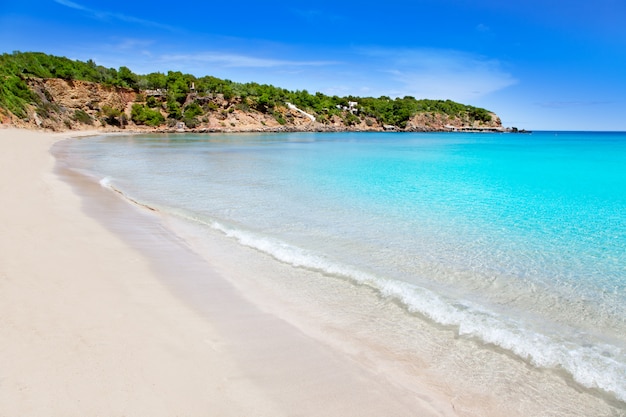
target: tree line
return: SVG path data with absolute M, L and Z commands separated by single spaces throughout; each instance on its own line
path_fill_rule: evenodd
M 252 109 L 265 113 L 274 114 L 277 106 L 284 106 L 287 101 L 314 115 L 323 123 L 335 116 L 341 116 L 347 125 L 360 123 L 362 117 L 375 119 L 380 123 L 404 128 L 409 120 L 419 112 L 438 113 L 473 121 L 490 122 L 492 117 L 489 111 L 449 100 L 418 99 L 408 96 L 393 99 L 383 96 L 377 98 L 349 96 L 345 97 L 329 96 L 322 93 L 310 93 L 306 90 L 291 91 L 270 85 L 253 82 L 241 83 L 208 75 L 200 77 L 178 71 L 158 72 L 142 75 L 136 74 L 124 66 L 117 69 L 97 65 L 92 59 L 85 62 L 36 52 L 15 52 L 0 54 L 0 106 L 21 118 L 26 118 L 26 104 L 37 104 L 38 98 L 28 87 L 26 80 L 30 77 L 88 81 L 111 86 L 128 88 L 139 92 L 162 91 L 168 118 L 191 121 L 201 110 L 197 104 L 184 106 L 192 87 L 198 96 L 209 95 L 220 95 L 226 100 L 235 100 L 242 111 Z M 148 98 L 147 104 L 134 107 L 131 116 L 136 122 L 153 125 L 163 122 L 161 113 L 155 109 L 159 103 Z M 358 112 L 345 111 L 350 102 L 358 102 Z

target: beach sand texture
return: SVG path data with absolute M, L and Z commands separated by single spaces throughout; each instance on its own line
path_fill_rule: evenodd
M 410 416 L 457 415 L 449 401 L 442 396 L 397 384 L 342 352 L 308 336 L 290 324 L 246 301 L 211 265 L 191 252 L 158 222 L 158 216 L 146 213 L 93 185 L 78 189 L 60 178 L 49 147 L 69 135 L 0 128 L 0 350 L 0 416 Z M 97 217 L 113 219 L 103 223 Z

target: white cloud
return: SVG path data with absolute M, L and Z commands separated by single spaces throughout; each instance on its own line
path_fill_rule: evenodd
M 558 109 L 566 108 L 594 106 L 610 104 L 613 102 L 607 101 L 596 101 L 580 100 L 578 101 L 558 101 L 542 102 L 536 103 L 539 107 Z
M 85 7 L 71 1 L 65 0 L 53 0 L 57 3 L 74 9 L 85 11 L 89 11 L 89 9 Z
M 159 60 L 163 62 L 185 62 L 190 64 L 194 63 L 213 64 L 222 67 L 266 68 L 289 67 L 305 67 L 335 65 L 337 62 L 331 61 L 309 61 L 287 60 L 259 57 L 250 55 L 216 52 L 202 52 L 204 53 L 190 54 L 162 55 Z
M 450 50 L 426 49 L 398 49 L 392 50 L 370 49 L 361 51 L 361 53 L 375 60 L 374 65 L 382 72 L 388 74 L 389 81 L 395 81 L 394 90 L 404 91 L 406 95 L 436 99 L 470 100 L 475 99 L 516 84 L 517 80 L 509 73 L 503 69 L 501 63 L 497 60 L 465 52 Z
M 115 13 L 93 9 L 84 6 L 69 0 L 53 0 L 58 4 L 77 10 L 79 10 L 88 14 L 93 18 L 101 20 L 112 19 L 118 20 L 129 23 L 138 24 L 149 27 L 162 29 L 170 31 L 176 31 L 174 27 L 167 25 L 119 13 Z
M 154 44 L 156 41 L 144 39 L 124 38 L 119 40 L 118 44 L 111 46 L 115 49 L 129 50 L 144 49 Z
M 333 95 L 380 96 L 400 97 L 408 95 L 418 98 L 447 99 L 470 103 L 517 83 L 515 77 L 508 72 L 498 60 L 461 51 L 430 49 L 386 49 L 378 48 L 358 49 L 310 50 L 282 45 L 272 46 L 251 42 L 244 44 L 223 39 L 213 42 L 215 50 L 208 50 L 192 45 L 164 45 L 156 39 L 118 38 L 107 44 L 97 46 L 92 43 L 80 55 L 86 59 L 93 58 L 101 65 L 118 67 L 124 65 L 141 74 L 159 71 L 175 70 L 194 74 L 198 76 L 210 75 L 243 82 L 254 81 L 291 89 L 306 89 L 312 92 L 318 91 Z

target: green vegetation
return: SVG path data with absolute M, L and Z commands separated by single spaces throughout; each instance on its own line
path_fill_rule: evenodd
M 125 116 L 122 111 L 110 106 L 106 105 L 102 107 L 103 121 L 106 125 L 107 124 L 114 126 L 120 126 L 124 125 L 126 121 Z
M 137 124 L 142 125 L 154 126 L 158 126 L 163 123 L 165 119 L 161 113 L 157 110 L 152 109 L 139 104 L 133 104 L 131 111 L 131 120 Z
M 446 100 L 415 99 L 409 96 L 393 99 L 384 96 L 377 98 L 327 96 L 321 93 L 312 94 L 305 90 L 290 91 L 274 86 L 255 83 L 239 83 L 210 76 L 198 77 L 172 70 L 165 74 L 156 72 L 145 75 L 134 74 L 129 68 L 123 66 L 118 69 L 102 67 L 91 60 L 84 62 L 35 52 L 0 54 L 0 107 L 21 118 L 27 117 L 26 104 L 34 105 L 39 113 L 48 114 L 50 104 L 44 105 L 41 98 L 30 90 L 27 83 L 28 78 L 57 78 L 95 82 L 110 86 L 129 88 L 143 92 L 132 109 L 131 118 L 135 123 L 156 126 L 165 122 L 164 111 L 170 121 L 184 121 L 187 126 L 197 125 L 199 116 L 207 113 L 227 110 L 232 111 L 234 106 L 241 111 L 256 111 L 272 116 L 281 124 L 287 123 L 286 115 L 277 110 L 288 102 L 309 113 L 314 114 L 321 123 L 329 123 L 338 116 L 346 125 L 354 125 L 365 121 L 369 127 L 375 122 L 404 128 L 412 117 L 419 113 L 433 113 L 456 117 L 470 123 L 474 121 L 489 122 L 492 116 L 487 110 Z M 107 124 L 123 125 L 126 120 L 119 110 L 102 108 L 101 115 Z M 83 123 L 90 123 L 90 115 L 76 112 L 73 118 Z M 216 101 L 227 100 L 226 108 L 220 110 Z M 350 102 L 358 102 L 358 109 L 350 109 Z M 189 97 L 194 99 L 190 104 Z
M 73 115 L 73 120 L 74 120 L 80 123 L 91 125 L 93 124 L 93 122 L 92 117 L 83 110 L 78 109 L 80 110 L 75 110 L 74 117 Z

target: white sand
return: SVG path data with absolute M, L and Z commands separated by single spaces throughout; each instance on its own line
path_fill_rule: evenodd
M 179 245 L 156 225 L 137 239 L 157 241 L 153 259 L 129 240 L 89 215 L 89 196 L 80 196 L 54 172 L 55 160 L 48 151 L 55 141 L 68 136 L 0 128 L 0 354 L 0 417 L 9 416 L 410 416 L 455 415 L 449 403 L 396 386 L 346 355 L 308 337 L 292 326 L 244 301 L 212 268 Z M 176 291 L 193 293 L 194 277 L 202 267 L 212 280 L 209 306 L 184 301 Z M 183 282 L 190 277 L 187 290 L 173 284 L 175 275 Z M 157 258 L 158 250 L 174 254 L 171 261 Z M 127 203 L 129 215 L 143 216 Z M 175 264 L 185 257 L 185 267 Z

